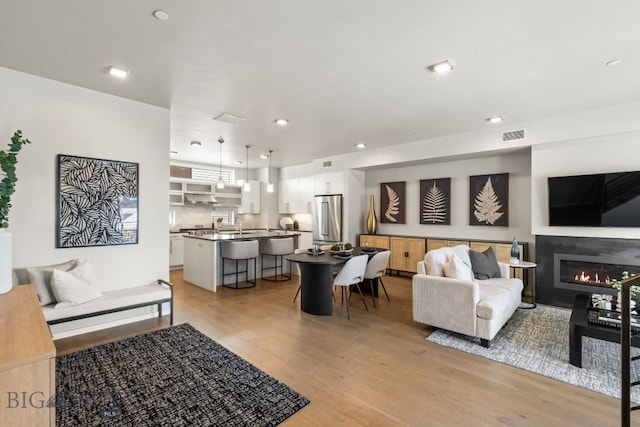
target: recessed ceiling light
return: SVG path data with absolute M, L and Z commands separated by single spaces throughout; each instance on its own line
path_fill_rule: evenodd
M 153 16 L 159 20 L 165 21 L 168 20 L 169 16 L 168 13 L 162 10 L 156 10 L 153 12 Z
M 121 78 L 125 78 L 128 76 L 129 72 L 128 70 L 121 69 L 110 65 L 109 70 L 109 74 L 116 77 Z
M 274 122 L 278 125 L 283 126 L 287 125 L 289 123 L 287 119 L 276 119 Z
M 453 64 L 447 60 L 434 64 L 428 67 L 429 70 L 436 73 L 441 74 L 449 72 L 453 70 Z
M 622 61 L 622 59 L 613 59 L 615 60 L 611 60 L 606 63 L 607 66 L 612 66 L 620 64 Z
M 358 143 L 354 146 L 359 149 L 364 149 L 366 146 L 366 144 L 362 143 Z
M 190 145 L 195 147 L 199 147 L 203 144 L 199 141 L 195 140 L 193 141 L 191 141 Z
M 174 155 L 178 154 L 178 152 L 173 150 L 171 150 L 170 153 L 170 155 Z
M 260 158 L 263 159 L 268 159 L 269 157 L 268 155 L 264 154 L 260 154 Z
M 501 116 L 493 116 L 495 117 L 490 117 L 486 119 L 487 122 L 494 123 L 499 123 L 503 121 L 503 117 Z

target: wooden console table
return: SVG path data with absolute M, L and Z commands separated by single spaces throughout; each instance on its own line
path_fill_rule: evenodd
M 20 285 L 15 287 L 8 293 L 0 296 L 0 426 L 55 426 L 55 408 L 46 406 L 55 393 L 55 364 L 56 350 L 52 340 L 35 291 L 32 285 Z

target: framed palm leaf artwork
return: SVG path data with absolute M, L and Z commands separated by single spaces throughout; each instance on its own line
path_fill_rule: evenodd
M 508 226 L 508 188 L 509 174 L 507 173 L 487 175 L 470 176 L 470 196 L 469 225 L 475 225 L 498 226 Z
M 133 244 L 138 244 L 138 163 L 127 162 L 63 155 L 57 155 L 57 247 L 62 248 Z
M 406 213 L 405 209 L 406 199 L 406 182 L 393 182 L 391 183 L 381 183 L 381 190 L 380 205 L 381 209 L 380 222 L 382 223 L 399 224 L 406 224 Z
M 419 217 L 420 224 L 443 225 L 451 225 L 451 178 L 440 178 L 438 179 L 420 180 L 420 210 Z

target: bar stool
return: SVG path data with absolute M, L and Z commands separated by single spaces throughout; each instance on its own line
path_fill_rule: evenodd
M 223 286 L 237 289 L 240 288 L 247 288 L 255 286 L 256 282 L 256 263 L 259 252 L 259 244 L 257 240 L 247 240 L 245 241 L 236 241 L 224 242 L 222 245 L 222 282 Z M 225 260 L 235 260 L 235 272 L 225 273 Z M 250 259 L 253 259 L 254 267 L 254 277 L 253 281 L 249 281 L 248 264 Z M 225 276 L 235 274 L 236 279 L 234 285 L 225 283 Z M 241 259 L 245 261 L 245 270 L 241 271 L 238 270 L 238 263 Z M 238 275 L 243 273 L 245 274 L 245 282 L 238 282 Z
M 263 280 L 272 281 L 287 281 L 291 279 L 290 266 L 290 261 L 289 264 L 289 275 L 283 273 L 283 256 L 294 252 L 293 238 L 289 237 L 290 238 L 281 238 L 265 239 L 261 241 L 261 276 Z M 265 267 L 264 255 L 265 255 L 274 257 L 275 264 L 271 267 Z M 275 270 L 275 276 L 272 278 L 265 277 L 265 270 L 271 270 Z M 280 280 L 278 277 L 278 268 L 280 268 Z

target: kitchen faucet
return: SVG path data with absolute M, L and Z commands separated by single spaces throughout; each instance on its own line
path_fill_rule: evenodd
M 239 232 L 242 233 L 242 219 L 239 215 L 237 218 L 236 216 L 236 224 L 238 227 Z

